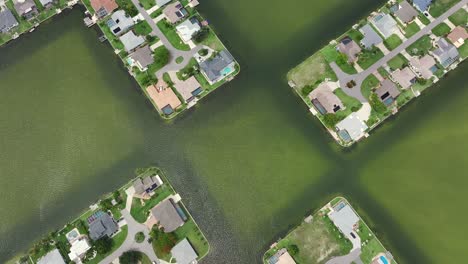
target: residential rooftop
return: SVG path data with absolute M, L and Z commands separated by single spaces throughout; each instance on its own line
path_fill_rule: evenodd
M 367 24 L 358 30 L 364 35 L 364 37 L 361 41 L 361 45 L 363 45 L 366 49 L 370 49 L 374 46 L 379 44 L 383 42 L 383 40 L 373 28 L 368 24 Z
M 147 87 L 147 92 L 149 96 L 160 110 L 166 115 L 170 115 L 182 104 L 173 90 L 169 87 L 167 83 L 160 79 L 157 84 Z

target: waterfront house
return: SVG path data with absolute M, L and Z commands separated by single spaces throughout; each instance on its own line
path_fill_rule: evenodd
M 187 11 L 182 4 L 178 1 L 177 2 L 169 4 L 164 8 L 163 13 L 166 18 L 170 23 L 175 24 L 182 20 L 188 13 Z
M 81 263 L 81 261 L 85 256 L 88 250 L 92 248 L 86 236 L 81 236 L 71 242 L 70 252 L 68 255 L 71 261 L 75 263 Z
M 365 134 L 365 132 L 368 128 L 366 124 L 361 120 L 357 114 L 353 112 L 348 116 L 337 124 L 336 127 L 339 137 L 346 142 L 355 141 L 356 141 L 362 138 Z
M 432 2 L 432 0 L 413 0 L 413 4 L 419 11 L 423 12 L 427 11 Z
M 389 37 L 393 34 L 395 34 L 399 31 L 397 22 L 390 16 L 392 15 L 382 13 L 378 13 L 378 14 L 371 18 L 370 21 L 373 26 L 383 35 L 385 39 Z
M 124 47 L 127 52 L 130 52 L 134 50 L 145 43 L 145 39 L 141 36 L 137 36 L 132 32 L 134 31 L 130 31 L 123 35 L 119 38 L 122 43 L 123 43 Z
M 313 91 L 309 93 L 308 97 L 309 99 L 317 110 L 319 112 L 323 115 L 330 113 L 335 113 L 340 110 L 344 109 L 344 105 L 337 95 L 334 94 L 333 91 L 328 82 L 323 82 L 318 85 Z
M 151 215 L 153 222 L 158 224 L 158 225 L 165 233 L 169 233 L 175 231 L 179 227 L 183 225 L 187 219 L 187 217 L 177 203 L 172 200 L 172 198 L 169 198 L 161 202 L 151 209 Z
M 227 50 L 223 50 L 214 57 L 208 59 L 200 63 L 200 68 L 202 73 L 210 84 L 216 83 L 220 81 L 235 71 L 235 61 L 231 54 Z
M 43 7 L 46 9 L 52 8 L 54 5 L 55 4 L 59 1 L 57 0 L 39 0 Z
M 348 62 L 353 63 L 358 59 L 357 55 L 361 52 L 361 49 L 357 43 L 349 37 L 344 37 L 337 46 L 338 50 L 342 53 L 346 55 L 348 59 Z
M 149 199 L 154 191 L 156 189 L 164 183 L 158 175 L 152 175 L 154 176 L 149 176 L 138 178 L 133 181 L 133 185 L 135 192 L 134 197 L 142 199 Z
M 391 73 L 392 77 L 403 89 L 407 89 L 413 85 L 416 81 L 417 79 L 415 74 L 411 71 L 409 67 L 405 67 L 405 68 L 396 70 Z
M 185 43 L 189 42 L 192 38 L 193 35 L 201 29 L 200 23 L 199 22 L 196 17 L 191 17 L 193 18 L 188 19 L 181 23 L 176 27 L 177 32 L 181 38 Z
M 66 263 L 62 256 L 57 248 L 55 248 L 42 257 L 37 261 L 37 264 L 66 264 Z
M 141 70 L 139 71 L 146 71 L 148 66 L 154 63 L 154 58 L 151 50 L 148 45 L 145 46 L 137 49 L 136 51 L 129 55 L 129 57 L 132 63 L 130 64 L 135 65 Z
M 380 84 L 380 85 L 376 90 L 375 92 L 378 97 L 384 104 L 388 106 L 391 105 L 400 94 L 400 92 L 397 87 L 392 81 L 388 79 L 384 79 Z
M 0 33 L 4 33 L 3 34 L 7 33 L 19 25 L 18 22 L 11 11 L 7 8 L 6 7 L 2 9 L 0 9 Z
M 418 16 L 419 14 L 417 10 L 411 5 L 406 1 L 401 1 L 403 2 L 398 3 L 395 5 L 397 8 L 394 13 L 397 18 L 403 23 L 409 23 L 414 20 L 414 18 Z
M 87 219 L 89 228 L 89 234 L 90 238 L 94 241 L 99 239 L 105 236 L 110 237 L 119 230 L 118 226 L 114 219 L 107 213 L 102 211 L 98 211 L 92 215 Z
M 118 10 L 111 15 L 111 17 L 106 23 L 110 29 L 113 34 L 117 36 L 120 35 L 130 29 L 134 24 L 134 23 L 133 19 L 127 16 L 124 10 Z
M 198 95 L 203 91 L 202 88 L 200 84 L 194 76 L 192 76 L 186 80 L 174 80 L 174 87 L 179 93 L 182 97 L 187 103 L 191 101 Z
M 34 1 L 32 0 L 13 0 L 14 7 L 18 15 L 28 20 L 33 18 L 34 17 L 39 13 L 36 5 Z
M 367 49 L 371 49 L 375 46 L 382 43 L 383 41 L 379 34 L 368 24 L 366 24 L 366 25 L 359 29 L 359 31 L 363 34 L 364 38 L 360 41 L 361 45 L 365 47 Z
M 91 0 L 90 3 L 96 14 L 98 18 L 102 18 L 110 14 L 119 7 L 118 6 L 115 0 Z
M 297 264 L 289 253 L 286 248 L 281 248 L 281 249 L 277 251 L 274 255 L 269 258 L 267 263 L 270 264 Z
M 198 256 L 197 254 L 190 243 L 187 238 L 184 238 L 184 239 L 175 245 L 171 250 L 171 254 L 173 258 L 175 258 L 176 263 L 179 264 L 192 264 L 196 263 L 196 260 Z
M 466 39 L 468 38 L 468 34 L 465 28 L 461 26 L 458 26 L 452 30 L 447 36 L 447 39 L 454 44 L 455 47 L 459 48 L 464 44 Z
M 188 6 L 194 8 L 199 5 L 199 1 L 197 0 L 188 0 Z
M 444 38 L 440 38 L 436 43 L 437 49 L 434 50 L 433 53 L 434 56 L 443 67 L 446 68 L 448 67 L 457 60 L 459 59 L 459 53 L 456 47 L 453 45 L 447 42 Z
M 164 115 L 169 115 L 173 113 L 177 108 L 181 106 L 182 103 L 174 92 L 162 78 L 160 78 L 157 83 L 146 88 L 147 92 L 149 96 L 156 105 L 158 109 L 162 111 Z
M 436 63 L 436 62 L 433 57 L 427 54 L 421 58 L 417 57 L 412 57 L 409 62 L 410 65 L 415 72 L 423 78 L 426 79 L 430 79 L 433 75 L 438 69 Z
M 171 2 L 173 0 L 156 0 L 156 5 L 161 8 L 162 7 Z
M 351 207 L 345 202 L 341 201 L 341 202 L 334 206 L 333 210 L 328 215 L 334 224 L 346 238 L 348 238 L 354 245 L 356 240 L 360 240 L 358 235 L 356 231 L 359 227 L 359 223 L 360 219 L 359 218 Z M 358 245 L 360 246 L 360 242 Z

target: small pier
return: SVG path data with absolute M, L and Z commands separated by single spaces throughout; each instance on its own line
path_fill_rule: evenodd
M 99 37 L 99 41 L 101 42 L 105 42 L 107 39 L 108 38 L 104 35 L 102 35 Z
M 90 27 L 91 27 L 96 24 L 96 21 L 93 20 L 89 17 L 85 17 L 83 20 L 85 25 L 89 28 Z

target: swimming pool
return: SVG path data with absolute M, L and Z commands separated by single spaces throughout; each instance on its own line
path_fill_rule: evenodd
M 385 256 L 380 256 L 380 258 L 379 258 L 381 263 L 384 264 L 389 264 L 389 262 Z
M 226 67 L 220 72 L 225 76 L 229 74 L 233 71 L 233 68 L 229 66 Z

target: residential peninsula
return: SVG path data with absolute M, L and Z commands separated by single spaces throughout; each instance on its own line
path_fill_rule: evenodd
M 105 196 L 86 210 L 78 217 L 67 224 L 60 230 L 51 232 L 45 237 L 35 243 L 29 251 L 16 259 L 14 263 L 29 264 L 61 264 L 72 263 L 107 264 L 111 263 L 130 264 L 139 263 L 143 264 L 168 263 L 188 264 L 195 263 L 209 253 L 209 243 L 183 203 L 180 195 L 176 193 L 163 172 L 158 167 L 136 169 L 137 177 L 114 192 Z
M 121 59 L 128 71 L 136 80 L 144 93 L 152 103 L 159 114 L 165 119 L 173 118 L 183 111 L 192 107 L 203 97 L 234 78 L 240 70 L 239 64 L 219 39 L 209 23 L 197 12 L 196 7 L 200 3 L 196 0 L 183 0 L 179 1 L 165 0 L 90 0 L 76 1 L 52 0 L 0 0 L 0 45 L 17 38 L 22 34 L 32 31 L 44 21 L 81 2 L 87 9 L 84 22 L 89 28 L 97 24 L 103 33 L 101 41 L 108 40 L 115 52 Z
M 357 23 L 349 30 L 334 40 L 289 72 L 287 76 L 289 83 L 310 109 L 311 113 L 317 117 L 336 141 L 341 145 L 346 147 L 368 136 L 370 131 L 375 128 L 413 99 L 419 96 L 425 90 L 443 79 L 444 75 L 457 67 L 468 55 L 468 44 L 464 41 L 468 38 L 467 27 L 467 0 L 433 1 L 429 0 L 397 1 L 392 0 Z
M 271 246 L 269 250 L 264 254 L 263 263 L 268 264 L 312 264 L 316 263 L 331 264 L 348 264 L 352 263 L 375 264 L 397 264 L 390 252 L 386 250 L 382 244 L 369 227 L 362 219 L 352 207 L 347 200 L 341 197 L 337 197 L 313 214 L 305 218 L 302 223 L 289 232 L 285 237 L 279 240 Z

